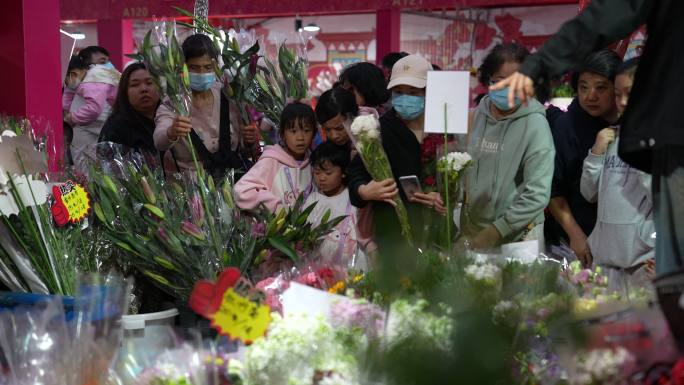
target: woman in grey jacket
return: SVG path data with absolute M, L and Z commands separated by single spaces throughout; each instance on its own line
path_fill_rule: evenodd
M 618 156 L 618 141 L 616 128 L 610 127 L 600 131 L 594 144 L 584 162 L 580 187 L 583 197 L 591 202 L 598 202 L 597 224 L 587 240 L 595 263 L 607 270 L 610 289 L 618 289 L 633 286 L 642 287 L 648 285 L 654 274 L 652 261 L 654 257 L 655 229 L 653 218 L 653 202 L 651 192 L 651 176 L 629 165 Z M 615 84 L 616 105 L 621 115 L 625 110 L 639 59 L 633 59 L 622 64 L 617 73 Z
M 524 240 L 538 240 L 541 248 L 543 241 L 544 209 L 548 204 L 554 167 L 555 149 L 543 105 L 536 100 L 532 100 L 525 107 L 518 102 L 513 109 L 508 106 L 507 95 L 508 89 L 491 92 L 483 98 L 478 107 L 473 113 L 468 142 L 468 151 L 473 158 L 473 166 L 468 170 L 465 183 L 465 200 L 461 218 L 462 236 L 470 240 L 471 248 L 483 250 L 492 249 L 506 243 Z M 494 84 L 515 72 L 528 54 L 525 47 L 512 43 L 495 46 L 485 59 L 479 71 L 481 83 L 486 86 Z

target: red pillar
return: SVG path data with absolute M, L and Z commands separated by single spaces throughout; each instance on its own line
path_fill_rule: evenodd
M 376 62 L 379 66 L 383 57 L 390 52 L 400 51 L 400 35 L 401 13 L 399 9 L 381 9 L 376 12 Z
M 0 23 L 0 54 L 0 79 L 4 91 L 0 93 L 0 113 L 11 115 L 29 117 L 38 133 L 48 133 L 48 145 L 51 169 L 55 169 L 63 157 L 63 134 L 61 104 L 61 90 L 63 83 L 63 75 L 61 71 L 60 48 L 60 13 L 59 0 L 16 0 L 3 3 L 3 23 Z
M 97 20 L 98 45 L 107 49 L 110 53 L 110 60 L 119 71 L 123 71 L 123 65 L 131 60 L 124 55 L 134 53 L 133 28 L 132 20 Z

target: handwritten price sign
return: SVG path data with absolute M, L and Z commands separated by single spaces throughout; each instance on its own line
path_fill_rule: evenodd
M 234 338 L 241 340 L 248 343 L 264 335 L 271 320 L 270 315 L 270 307 L 258 304 L 238 294 L 231 288 L 224 293 L 222 302 L 217 312 L 214 314 L 213 325 L 221 334 L 227 334 Z
M 210 320 L 212 325 L 220 334 L 225 335 L 233 339 L 237 339 L 249 344 L 265 334 L 271 321 L 270 310 L 269 306 L 262 304 L 258 301 L 251 300 L 248 295 L 249 291 L 241 278 L 239 270 L 231 267 L 222 272 L 215 284 L 204 280 L 196 283 L 189 301 L 190 307 L 199 314 Z M 243 291 L 247 294 L 242 295 Z
M 53 196 L 55 201 L 51 209 L 53 217 L 58 226 L 63 226 L 69 223 L 77 223 L 83 220 L 88 213 L 91 206 L 87 191 L 82 186 L 72 181 L 67 181 L 66 183 L 52 188 Z

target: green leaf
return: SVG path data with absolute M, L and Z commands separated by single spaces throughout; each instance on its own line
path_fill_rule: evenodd
M 193 24 L 182 22 L 176 22 L 177 24 L 178 25 L 186 27 L 191 29 L 195 29 L 195 25 Z
M 299 258 L 297 254 L 293 248 L 281 237 L 276 235 L 277 236 L 272 236 L 268 238 L 268 242 L 271 246 L 280 251 L 291 259 L 295 264 L 299 264 Z
M 331 210 L 329 209 L 327 209 L 324 214 L 320 222 L 322 224 L 323 224 L 327 223 L 331 215 Z
M 299 215 L 295 223 L 298 227 L 304 224 L 307 220 L 310 214 L 316 206 L 318 202 L 314 202 L 303 210 Z
M 172 8 L 182 15 L 184 16 L 191 17 L 194 19 L 194 14 L 189 11 L 177 6 L 172 6 Z

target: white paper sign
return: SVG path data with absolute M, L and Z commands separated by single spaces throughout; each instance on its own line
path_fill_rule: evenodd
M 469 102 L 470 82 L 470 73 L 465 71 L 429 71 L 427 78 L 425 116 L 425 133 L 444 133 L 445 129 L 445 123 L 444 112 L 446 103 L 447 123 L 447 132 L 451 134 L 467 134 Z
M 501 246 L 502 255 L 512 260 L 527 264 L 532 263 L 538 258 L 539 252 L 539 241 L 535 240 L 525 241 L 506 244 Z
M 333 304 L 342 301 L 349 301 L 350 298 L 330 293 L 304 285 L 295 282 L 291 282 L 289 288 L 284 292 L 282 297 L 283 315 L 286 317 L 291 314 L 305 314 L 314 316 L 318 315 L 322 315 L 329 319 L 331 309 Z

